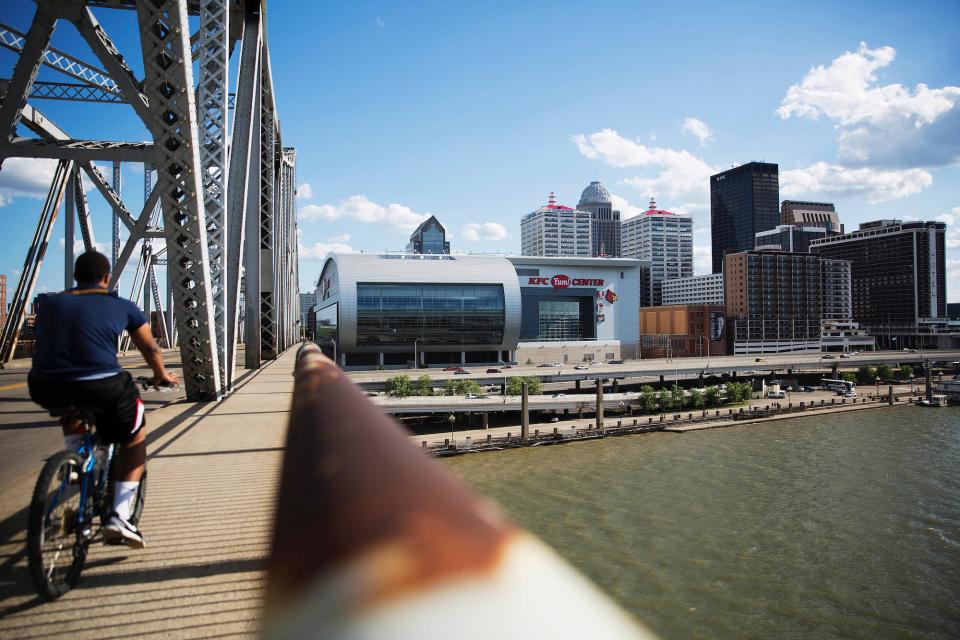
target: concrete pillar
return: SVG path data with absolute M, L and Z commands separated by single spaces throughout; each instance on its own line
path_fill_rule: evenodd
M 383 351 L 378 354 L 378 365 L 382 367 L 383 365 L 384 367 L 385 360 Z
M 482 416 L 483 418 L 483 428 L 485 429 L 489 429 L 489 423 L 488 412 L 483 412 Z
M 704 376 L 702 372 L 701 371 L 698 375 L 698 385 L 700 389 L 704 388 Z
M 598 429 L 603 429 L 603 380 L 598 378 L 595 383 L 596 385 L 596 396 L 595 419 L 595 424 Z
M 659 381 L 661 384 L 664 383 L 665 379 L 664 375 L 660 373 L 659 377 Z
M 580 392 L 581 390 L 581 382 L 580 380 L 576 380 L 575 383 L 575 388 L 577 392 Z
M 932 391 L 931 372 L 929 360 L 924 362 L 925 377 L 926 393 L 926 398 L 928 401 L 932 400 Z
M 893 407 L 894 403 L 894 395 L 893 386 L 891 385 L 889 386 L 888 387 L 888 405 Z
M 613 393 L 618 393 L 619 391 L 619 380 L 614 378 L 612 386 Z
M 528 397 L 528 385 L 525 381 L 522 385 L 521 410 L 521 436 L 525 441 L 529 436 L 529 420 Z
M 583 408 L 581 405 L 577 410 L 577 417 L 578 419 L 582 419 L 583 417 Z
M 464 365 L 466 364 L 466 355 L 465 351 L 462 351 L 461 354 L 461 364 Z

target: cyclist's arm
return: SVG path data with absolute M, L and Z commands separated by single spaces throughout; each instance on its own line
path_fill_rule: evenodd
M 151 333 L 149 323 L 144 323 L 130 334 L 131 338 L 143 357 L 154 373 L 154 384 L 164 384 L 175 385 L 180 382 L 175 375 L 166 371 L 161 352 Z

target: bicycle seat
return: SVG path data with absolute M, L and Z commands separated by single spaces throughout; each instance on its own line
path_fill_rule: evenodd
M 95 417 L 102 415 L 104 412 L 100 407 L 80 405 L 68 405 L 70 406 L 48 408 L 49 415 L 53 417 L 59 417 L 73 415 L 92 415 Z

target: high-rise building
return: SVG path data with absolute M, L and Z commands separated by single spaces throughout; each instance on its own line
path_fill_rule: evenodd
M 833 203 L 798 201 L 785 200 L 781 203 L 780 216 L 780 224 L 787 224 L 808 227 L 818 226 L 826 229 L 828 235 L 840 234 L 844 232 L 843 225 L 839 222 L 839 218 Z
M 726 255 L 724 268 L 725 302 L 729 338 L 733 354 L 772 353 L 799 351 L 819 351 L 821 346 L 822 294 L 821 265 L 819 256 L 813 254 L 766 251 L 747 251 Z
M 445 229 L 434 216 L 430 216 L 413 231 L 406 249 L 409 253 L 428 254 L 450 254 L 450 243 L 445 240 Z
M 755 250 L 775 250 L 805 253 L 809 252 L 810 241 L 827 236 L 827 230 L 819 226 L 800 226 L 789 224 L 783 224 L 769 230 L 755 233 Z
M 521 221 L 521 255 L 538 256 L 566 256 L 591 257 L 591 213 L 558 204 L 555 192 L 548 195 L 548 203 L 523 217 Z
M 598 181 L 593 181 L 583 190 L 577 209 L 589 212 L 591 217 L 591 256 L 596 257 L 621 257 L 621 230 L 620 211 L 612 209 L 612 196 L 605 186 Z
M 649 210 L 622 222 L 622 257 L 650 261 L 649 286 L 652 307 L 663 304 L 661 283 L 668 280 L 693 276 L 692 221 L 689 216 L 658 209 L 655 200 L 651 198 Z
M 823 258 L 821 262 L 822 333 L 821 338 L 821 346 L 824 351 L 842 351 L 840 352 L 871 350 L 875 349 L 875 339 L 853 321 L 852 308 L 851 262 L 844 260 L 836 260 Z
M 823 257 L 851 262 L 852 313 L 853 319 L 878 338 L 883 349 L 940 345 L 936 335 L 946 328 L 946 308 L 945 223 L 928 221 L 904 222 L 900 220 L 879 220 L 860 225 L 857 231 L 811 241 L 811 251 Z
M 301 329 L 307 328 L 309 326 L 308 321 L 308 315 L 310 311 L 317 303 L 317 297 L 316 292 L 302 293 L 299 293 L 299 309 L 300 325 Z
M 662 281 L 662 302 L 663 306 L 684 305 L 724 305 L 724 278 L 722 273 L 702 275 Z
M 753 250 L 756 233 L 772 229 L 780 223 L 778 165 L 773 163 L 751 162 L 711 176 L 710 181 L 711 203 L 712 264 L 713 273 L 720 273 L 724 266 L 724 256 L 730 253 Z

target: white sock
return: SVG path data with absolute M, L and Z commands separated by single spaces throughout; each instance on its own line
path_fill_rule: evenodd
M 73 451 L 78 451 L 83 439 L 83 435 L 76 433 L 64 434 L 64 446 L 66 450 Z
M 139 486 L 139 482 L 129 481 L 118 481 L 114 483 L 114 494 L 113 509 L 119 516 L 123 520 L 128 521 L 131 514 L 133 501 Z

